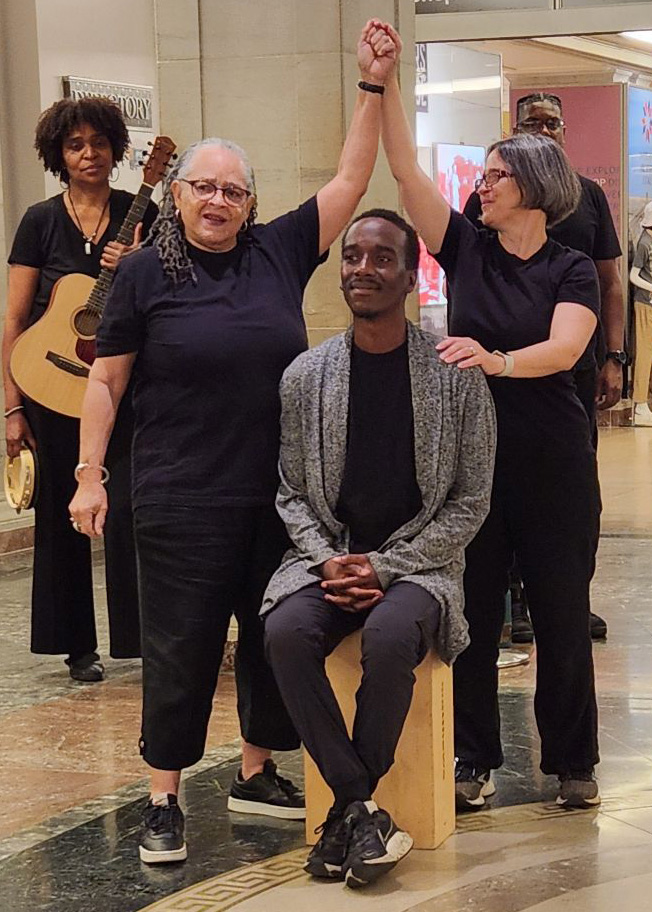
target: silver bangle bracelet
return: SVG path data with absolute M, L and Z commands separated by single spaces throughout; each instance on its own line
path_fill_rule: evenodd
M 75 468 L 74 473 L 74 477 L 77 482 L 81 481 L 80 475 L 83 470 L 88 468 L 97 469 L 102 473 L 102 477 L 99 480 L 102 485 L 106 484 L 110 477 L 110 471 L 103 465 L 92 465 L 86 462 L 80 462 Z

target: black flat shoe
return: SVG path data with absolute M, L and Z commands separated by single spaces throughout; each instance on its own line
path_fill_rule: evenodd
M 70 657 L 64 661 L 69 667 L 69 671 L 70 677 L 74 680 L 87 683 L 92 683 L 104 681 L 104 667 L 96 653 L 91 653 L 73 660 Z

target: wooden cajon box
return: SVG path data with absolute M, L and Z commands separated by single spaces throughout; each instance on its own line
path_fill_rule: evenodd
M 394 765 L 383 779 L 373 797 L 379 806 L 387 810 L 399 825 L 411 834 L 416 849 L 434 849 L 454 832 L 455 819 L 452 671 L 431 651 L 417 669 L 412 702 L 398 746 Z M 350 733 L 356 708 L 355 697 L 361 678 L 361 633 L 357 632 L 346 638 L 326 660 L 326 670 Z M 304 752 L 305 761 L 306 823 L 307 844 L 314 844 L 318 838 L 314 831 L 325 819 L 334 798 L 311 758 Z

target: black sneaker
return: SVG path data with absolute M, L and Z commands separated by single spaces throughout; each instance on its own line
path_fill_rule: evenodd
M 332 807 L 329 812 L 325 822 L 314 831 L 321 834 L 319 840 L 310 853 L 304 865 L 304 870 L 315 877 L 337 880 L 344 880 L 344 874 L 343 869 L 348 852 L 351 824 L 346 822 L 344 812 Z
M 559 776 L 559 793 L 555 803 L 566 808 L 585 809 L 598 807 L 601 802 L 598 785 L 592 768 L 587 770 L 571 771 Z
M 168 794 L 168 806 L 154 805 L 150 799 L 145 809 L 139 848 L 140 859 L 147 864 L 167 863 L 184 861 L 187 857 L 187 849 L 184 837 L 185 822 L 183 813 L 175 795 Z
M 372 801 L 357 801 L 348 806 L 345 816 L 345 823 L 350 828 L 349 847 L 344 866 L 346 885 L 351 888 L 359 888 L 373 882 L 393 868 L 412 849 L 413 839 L 409 834 L 399 829 L 386 811 L 381 809 Z
M 511 639 L 512 643 L 519 644 L 532 643 L 534 639 L 534 634 L 532 625 L 526 605 L 521 602 L 516 602 L 512 604 L 511 621 Z
M 590 615 L 590 628 L 591 638 L 594 640 L 606 639 L 607 635 L 607 623 L 603 618 L 591 612 Z
M 256 774 L 247 780 L 242 779 L 241 769 L 232 783 L 227 804 L 228 810 L 244 813 L 265 815 L 278 818 L 299 820 L 304 819 L 306 815 L 304 795 L 291 781 L 280 776 L 273 761 L 269 759 L 264 762 L 263 772 Z
M 455 793 L 456 807 L 457 811 L 476 810 L 484 806 L 486 798 L 494 794 L 496 789 L 491 777 L 491 771 L 487 769 L 480 769 L 473 767 L 470 763 L 457 760 L 455 774 Z
M 100 682 L 104 680 L 104 667 L 97 653 L 91 653 L 75 659 L 69 657 L 64 661 L 69 667 L 69 673 L 71 678 L 80 682 L 91 683 Z

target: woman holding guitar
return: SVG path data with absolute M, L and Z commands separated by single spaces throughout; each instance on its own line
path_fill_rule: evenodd
M 31 649 L 38 654 L 65 654 L 71 678 L 87 682 L 102 681 L 104 669 L 97 654 L 90 543 L 72 528 L 67 507 L 75 487 L 73 477 L 79 446 L 79 421 L 51 410 L 24 397 L 9 372 L 9 355 L 16 339 L 44 315 L 55 283 L 64 276 L 79 273 L 96 278 L 103 267 L 113 270 L 129 247 L 115 240 L 134 197 L 128 192 L 110 189 L 109 177 L 114 166 L 123 159 L 130 140 L 119 107 L 103 98 L 58 101 L 42 114 L 37 125 L 35 146 L 46 170 L 61 178 L 65 191 L 28 209 L 19 226 L 9 258 L 9 288 L 3 346 L 7 454 L 15 457 L 24 443 L 36 450 L 39 466 L 39 491 L 35 511 L 35 529 Z M 105 530 L 106 574 L 112 657 L 134 657 L 140 654 L 136 572 L 130 489 L 131 406 L 127 396 L 121 408 L 107 453 L 113 511 Z M 157 211 L 152 203 L 143 220 L 145 228 L 151 226 Z M 143 225 L 137 226 L 133 247 L 140 242 Z

